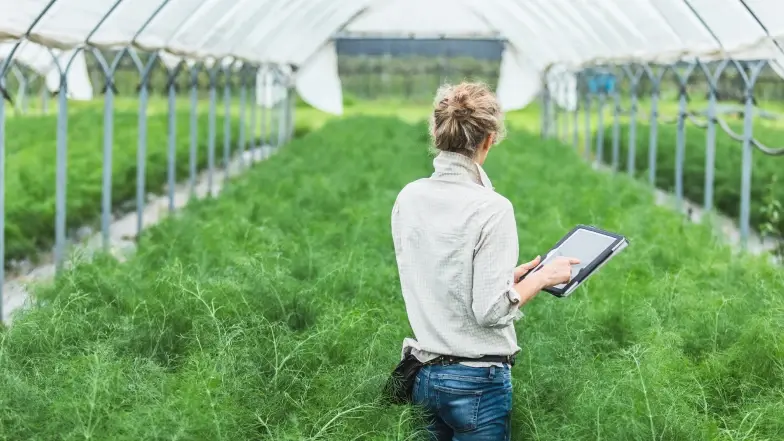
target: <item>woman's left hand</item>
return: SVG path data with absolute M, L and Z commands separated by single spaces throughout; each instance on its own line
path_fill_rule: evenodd
M 514 280 L 516 284 L 523 275 L 538 265 L 541 261 L 541 257 L 537 255 L 537 257 L 530 261 L 522 264 L 515 268 L 514 273 Z

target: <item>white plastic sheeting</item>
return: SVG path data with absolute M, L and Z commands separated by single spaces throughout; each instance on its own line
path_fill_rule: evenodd
M 50 50 L 45 47 L 25 40 L 16 50 L 13 57 L 14 61 L 29 68 L 37 74 L 44 77 L 47 88 L 50 92 L 58 91 L 60 84 L 60 69 L 65 69 L 70 60 L 71 64 L 66 76 L 67 98 L 75 100 L 91 100 L 93 96 L 93 89 L 88 76 L 84 54 L 81 50 L 75 54 L 74 50 L 63 51 L 56 49 Z M 0 67 L 9 56 L 14 46 L 12 43 L 0 43 Z
M 500 98 L 508 109 L 524 105 L 535 95 L 538 85 L 524 84 L 532 81 L 534 69 L 539 77 L 550 66 L 556 64 L 571 68 L 600 63 L 635 61 L 671 62 L 686 58 L 712 59 L 726 57 L 741 59 L 769 59 L 777 72 L 784 72 L 784 0 L 423 0 L 17 0 L 0 0 L 0 39 L 18 39 L 28 33 L 31 41 L 67 50 L 89 42 L 97 46 L 112 47 L 129 44 L 148 50 L 164 50 L 171 54 L 196 59 L 232 57 L 251 62 L 300 66 L 300 72 L 309 72 L 308 88 L 319 75 L 305 67 L 312 62 L 325 68 L 330 64 L 319 56 L 333 33 L 344 30 L 401 34 L 422 32 L 467 35 L 500 35 L 508 41 L 508 55 L 504 56 L 503 76 L 517 76 L 499 79 Z M 334 87 L 332 72 L 322 71 L 325 87 Z M 44 9 L 46 13 L 31 30 L 31 25 Z M 333 101 L 338 93 L 324 93 Z M 332 108 L 333 102 L 321 106 Z
M 330 113 L 340 115 L 343 111 L 343 103 L 341 83 L 338 74 L 337 52 L 334 42 L 329 42 L 302 67 L 296 74 L 296 90 L 302 99 L 318 109 Z
M 535 99 L 540 89 L 540 71 L 526 59 L 524 55 L 514 46 L 506 45 L 501 62 L 499 79 L 496 92 L 503 112 L 524 107 Z
M 345 26 L 344 31 L 354 34 L 410 36 L 408 35 L 429 36 L 436 36 L 445 35 L 464 38 L 471 37 L 482 37 L 496 34 L 496 28 L 477 15 L 471 7 L 465 7 L 471 3 L 464 0 L 399 0 L 395 1 L 378 2 Z

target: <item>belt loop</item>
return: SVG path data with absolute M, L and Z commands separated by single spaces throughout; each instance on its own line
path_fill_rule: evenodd
M 496 371 L 496 366 L 491 364 L 489 374 L 489 379 L 494 379 Z

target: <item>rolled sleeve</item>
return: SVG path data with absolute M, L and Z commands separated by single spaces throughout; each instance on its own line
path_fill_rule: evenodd
M 478 324 L 484 327 L 495 328 L 507 326 L 523 316 L 519 308 L 519 296 L 513 287 L 513 276 L 518 258 L 518 240 L 513 208 L 509 202 L 507 202 L 493 212 L 482 228 L 473 261 L 472 309 Z

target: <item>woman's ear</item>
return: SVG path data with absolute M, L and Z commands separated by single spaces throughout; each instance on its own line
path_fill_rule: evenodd
M 494 144 L 495 137 L 495 133 L 490 133 L 485 139 L 484 144 L 483 142 L 485 150 L 489 151 L 495 143 Z

